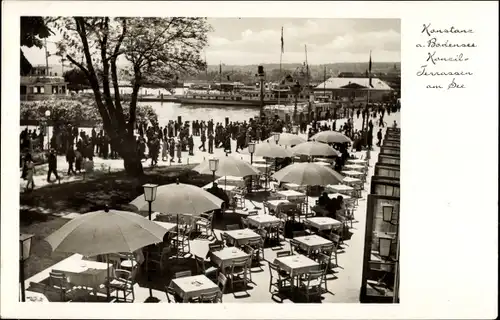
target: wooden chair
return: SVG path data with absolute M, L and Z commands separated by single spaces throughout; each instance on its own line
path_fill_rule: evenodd
M 170 246 L 166 246 L 161 249 L 161 252 L 157 252 L 153 251 L 153 252 L 148 251 L 147 253 L 148 257 L 146 265 L 146 273 L 149 272 L 150 264 L 156 265 L 155 266 L 155 271 L 157 271 L 156 267 L 159 267 L 160 273 L 163 273 L 165 269 L 165 266 L 169 256 L 172 255 L 172 247 Z
M 243 218 L 243 217 L 241 218 L 242 226 L 244 229 L 249 228 L 249 223 L 248 218 Z
M 290 242 L 290 255 L 293 255 L 294 253 L 294 252 L 298 254 L 307 254 L 307 252 L 301 248 L 300 243 L 297 241 L 293 239 L 291 239 Z
M 216 241 L 218 242 L 210 243 L 209 246 L 209 251 L 213 252 L 222 250 L 224 247 L 224 243 L 221 241 Z
M 71 291 L 71 287 L 68 281 L 66 276 L 63 272 L 51 271 L 49 274 L 49 286 L 53 289 L 59 293 L 59 297 L 61 302 L 63 302 L 67 300 L 67 294 Z
M 226 290 L 227 278 L 223 273 L 219 273 L 217 281 L 217 286 L 218 284 L 221 294 L 221 303 L 222 301 L 222 297 Z
M 292 232 L 293 238 L 305 236 L 307 235 L 305 231 L 294 231 Z
M 285 288 L 287 284 L 291 287 L 291 282 L 292 280 L 290 276 L 288 275 L 276 264 L 269 262 L 270 281 L 269 284 L 269 292 L 273 295 L 274 295 L 281 292 Z M 273 291 L 272 289 L 274 286 L 277 290 L 277 292 Z
M 172 239 L 173 244 L 177 251 L 177 256 L 181 256 L 183 257 L 190 253 L 190 248 L 189 233 L 180 232 L 177 236 Z
M 168 286 L 165 286 L 165 292 L 167 299 L 168 303 L 178 303 L 182 302 L 182 299 L 173 288 L 172 282 L 172 280 Z
M 325 279 L 324 276 L 324 270 L 319 270 L 317 271 L 311 271 L 304 276 L 304 278 L 299 280 L 299 290 L 306 298 L 306 302 L 310 302 L 310 296 L 316 296 L 320 297 L 322 293 L 322 285 Z
M 329 236 L 329 239 L 333 242 L 332 249 L 332 255 L 334 258 L 335 262 L 335 266 L 338 266 L 338 250 L 340 245 L 341 239 L 341 238 L 339 235 L 332 232 Z
M 119 294 L 121 291 L 123 294 L 123 301 L 128 303 L 127 298 L 130 295 L 132 295 L 132 302 L 135 300 L 134 285 L 135 280 L 134 273 L 128 270 L 121 269 L 117 269 L 114 272 L 114 276 L 110 280 L 108 286 L 111 290 L 115 290 L 116 294 L 116 298 L 117 302 L 120 299 Z
M 247 284 L 249 279 L 249 272 L 248 267 L 251 261 L 251 257 L 241 257 L 243 258 L 233 259 L 231 266 L 230 272 L 231 284 L 231 289 L 234 293 L 234 283 L 243 283 L 246 291 Z
M 201 258 L 202 257 L 195 256 L 196 265 L 197 267 L 197 271 L 199 274 L 203 274 L 209 278 L 213 279 L 217 278 L 218 272 L 218 268 L 212 265 L 209 265 L 207 269 L 207 267 L 205 259 Z
M 206 236 L 210 237 L 213 233 L 213 212 L 212 212 L 203 217 L 203 216 L 196 220 L 195 224 L 197 229 L 204 231 Z
M 265 259 L 264 252 L 264 240 L 262 239 L 252 239 L 247 242 L 248 247 L 249 246 L 251 247 L 256 251 L 254 252 L 255 256 L 253 258 L 259 265 L 261 269 L 260 262 Z
M 198 302 L 201 303 L 215 303 L 222 302 L 221 299 L 221 294 L 219 289 L 214 289 L 210 291 L 200 294 L 199 298 L 195 300 Z

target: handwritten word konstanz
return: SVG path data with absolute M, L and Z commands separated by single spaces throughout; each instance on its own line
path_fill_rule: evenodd
M 427 65 L 423 65 L 420 70 L 415 74 L 418 76 L 469 76 L 473 75 L 473 73 L 468 71 L 453 71 L 439 72 L 427 71 L 426 69 Z
M 428 52 L 428 57 L 426 61 L 429 62 L 429 61 L 435 65 L 437 61 L 438 62 L 442 61 L 445 62 L 464 62 L 470 60 L 461 53 L 454 57 L 444 57 L 436 56 L 436 51 L 432 52 L 434 53 Z
M 421 33 L 425 33 L 429 36 L 436 33 L 441 34 L 462 34 L 473 33 L 473 29 L 458 29 L 453 26 L 449 28 L 441 29 L 432 29 L 430 28 L 431 24 L 427 24 L 423 24 L 423 29 Z

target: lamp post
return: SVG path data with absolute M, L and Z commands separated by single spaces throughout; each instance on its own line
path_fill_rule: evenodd
M 24 281 L 25 283 L 24 274 L 24 263 L 30 256 L 31 247 L 32 239 L 35 236 L 31 234 L 20 234 L 19 243 L 19 252 L 20 272 L 19 277 L 20 275 L 21 295 L 21 301 L 25 303 L 25 286 Z
M 296 82 L 292 87 L 292 91 L 295 97 L 294 105 L 293 118 L 292 123 L 294 123 L 294 125 L 297 121 L 297 104 L 298 96 L 301 90 L 301 86 L 299 82 L 297 80 Z
M 144 195 L 145 201 L 147 201 L 149 205 L 148 211 L 148 215 L 150 221 L 151 220 L 152 208 L 152 202 L 155 201 L 156 197 L 157 189 L 158 185 L 154 184 L 144 184 L 143 187 L 144 191 Z
M 275 143 L 278 144 L 280 137 L 280 133 L 274 133 L 273 136 Z
M 249 144 L 248 142 L 248 150 L 250 154 L 250 161 L 252 165 L 253 163 L 253 155 L 255 151 L 255 146 L 256 146 L 254 142 L 250 142 Z
M 395 264 L 394 276 L 393 303 L 397 303 L 399 300 L 399 244 L 400 246 L 399 237 L 399 219 L 395 217 L 394 210 L 394 206 L 383 206 L 383 221 L 392 225 L 396 226 L 396 233 L 394 238 L 390 237 L 385 237 L 379 238 L 379 252 L 380 256 L 389 258 L 391 253 L 393 239 L 397 240 L 396 241 L 396 255 L 394 260 Z
M 51 115 L 51 111 L 50 110 L 46 110 L 45 113 L 46 120 L 46 124 L 47 142 L 47 148 L 49 151 L 50 147 L 50 134 L 49 125 L 49 121 L 48 121 Z
M 218 169 L 219 161 L 219 159 L 209 159 L 209 167 L 210 169 L 213 173 L 213 185 L 215 188 L 215 173 Z

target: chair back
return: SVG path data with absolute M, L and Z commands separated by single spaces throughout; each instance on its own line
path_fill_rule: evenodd
M 320 269 L 323 271 L 325 271 L 328 267 L 330 265 L 330 261 L 331 257 L 323 253 L 319 253 L 317 258 L 318 262 L 320 265 Z
M 240 229 L 239 225 L 235 224 L 230 224 L 232 225 L 227 225 L 226 228 L 226 230 L 230 231 L 232 230 L 236 230 Z
M 218 279 L 217 283 L 220 289 L 222 294 L 225 292 L 226 285 L 227 281 L 227 278 L 223 273 L 219 273 L 218 278 Z
M 234 273 L 234 270 L 237 268 L 242 268 L 246 270 L 249 265 L 251 262 L 251 256 L 247 257 L 245 257 L 233 259 L 231 266 L 231 272 Z
M 221 232 L 221 238 L 224 244 L 227 246 L 231 245 L 231 240 L 227 234 L 223 232 L 222 234 Z
M 300 250 L 300 243 L 297 241 L 293 239 L 290 240 L 291 253 L 295 252 L 299 252 Z
M 319 279 L 323 277 L 324 275 L 324 270 L 313 270 L 306 274 L 306 278 L 308 282 L 308 286 L 311 281 Z
M 186 270 L 188 271 L 183 271 L 175 273 L 174 278 L 178 278 L 187 277 L 191 276 L 192 274 L 190 270 Z
M 223 242 L 213 242 L 215 243 L 210 243 L 209 246 L 209 251 L 215 252 L 213 251 L 219 251 L 223 249 Z
M 335 246 L 333 243 L 331 244 L 322 245 L 320 249 L 321 253 L 327 255 L 325 256 L 331 257 L 332 254 L 335 248 Z
M 172 286 L 172 282 L 169 282 L 171 283 L 167 286 L 165 286 L 165 292 L 167 299 L 168 303 L 175 303 L 176 301 L 175 297 L 176 293 Z
M 198 273 L 203 274 L 204 274 L 206 270 L 205 265 L 205 260 L 202 258 L 195 255 L 195 260 Z
M 56 290 L 59 293 L 61 301 L 65 301 L 66 290 L 67 290 L 69 285 L 65 274 L 61 272 L 53 271 L 52 270 L 49 274 L 49 284 L 51 288 Z
M 279 257 L 290 256 L 290 254 L 291 256 L 290 251 L 281 251 L 277 252 L 276 256 Z
M 200 303 L 217 303 L 219 299 L 220 293 L 221 292 L 217 289 L 214 289 L 214 290 L 207 292 L 204 293 L 200 295 L 199 300 Z
M 280 278 L 279 272 L 280 270 L 279 266 L 277 264 L 269 262 L 269 269 L 271 278 Z
M 243 228 L 249 228 L 249 223 L 248 218 L 241 218 Z

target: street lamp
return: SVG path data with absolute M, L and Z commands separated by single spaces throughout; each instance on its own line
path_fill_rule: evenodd
M 280 133 L 274 133 L 273 135 L 275 143 L 278 144 L 280 137 Z
M 297 121 L 297 104 L 298 96 L 301 90 L 301 86 L 299 82 L 297 80 L 296 82 L 292 87 L 292 91 L 295 96 L 294 110 L 293 115 L 293 123 L 296 123 Z
M 251 159 L 249 160 L 251 160 L 251 164 L 253 164 L 253 155 L 255 151 L 255 148 L 256 146 L 254 142 L 250 142 L 249 144 L 248 142 L 248 150 L 250 154 Z
M 151 220 L 152 206 L 152 202 L 155 201 L 156 197 L 157 189 L 158 185 L 156 184 L 144 184 L 143 187 L 144 191 L 144 195 L 145 201 L 147 201 L 149 205 L 148 216 L 149 216 L 149 220 Z
M 24 263 L 30 256 L 31 247 L 32 239 L 35 236 L 31 234 L 20 234 L 19 243 L 19 251 L 20 273 L 21 295 L 21 301 L 25 303 L 25 286 L 24 281 L 25 283 L 24 274 Z
M 49 123 L 48 121 L 51 115 L 51 111 L 50 110 L 46 110 L 45 112 L 46 122 L 47 140 L 48 138 L 47 145 L 47 149 L 50 149 L 50 136 Z
M 215 188 L 215 173 L 218 169 L 219 163 L 219 159 L 209 159 L 209 168 L 213 173 L 213 185 Z

